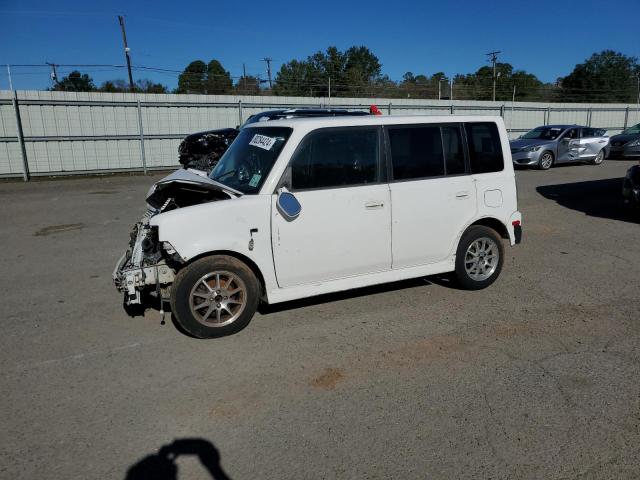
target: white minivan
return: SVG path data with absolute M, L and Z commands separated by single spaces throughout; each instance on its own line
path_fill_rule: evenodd
M 249 323 L 260 302 L 275 303 L 398 280 L 452 272 L 462 288 L 481 289 L 496 281 L 504 261 L 503 242 L 520 243 L 522 230 L 508 137 L 501 117 L 467 116 L 356 116 L 352 117 L 288 119 L 253 124 L 242 130 L 210 175 L 181 169 L 153 185 L 147 198 L 148 211 L 132 232 L 130 246 L 114 270 L 114 282 L 124 294 L 127 309 L 152 302 L 169 302 L 175 319 L 190 334 L 199 338 L 218 337 L 239 331 Z

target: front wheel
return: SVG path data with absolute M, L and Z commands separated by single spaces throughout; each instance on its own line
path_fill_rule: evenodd
M 543 152 L 539 160 L 538 164 L 538 168 L 542 170 L 546 170 L 550 169 L 554 162 L 554 158 L 553 153 L 549 151 L 544 151 L 546 152 Z
M 469 290 L 478 290 L 489 286 L 496 280 L 501 271 L 503 263 L 503 247 L 501 238 L 493 229 L 479 225 L 473 225 L 463 235 L 457 249 L 455 265 L 455 276 L 462 287 Z
M 178 274 L 172 287 L 171 298 L 172 311 L 178 324 L 188 333 L 198 338 L 214 338 L 236 333 L 248 325 L 258 306 L 260 295 L 260 285 L 251 269 L 244 263 L 236 258 L 224 255 L 215 255 L 200 259 L 182 269 Z
M 600 150 L 596 157 L 592 160 L 592 164 L 597 165 L 603 164 L 602 163 L 605 157 L 604 150 L 603 148 L 602 150 Z

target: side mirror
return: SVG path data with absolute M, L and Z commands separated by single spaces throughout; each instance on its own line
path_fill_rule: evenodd
M 301 211 L 301 205 L 293 194 L 282 187 L 279 192 L 276 205 L 279 212 L 287 221 L 291 221 L 295 219 L 300 215 Z

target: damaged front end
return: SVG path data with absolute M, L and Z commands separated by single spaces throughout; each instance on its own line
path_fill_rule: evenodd
M 131 233 L 131 237 L 128 249 L 119 260 L 113 273 L 113 279 L 117 289 L 124 293 L 124 307 L 131 314 L 135 313 L 135 305 L 142 307 L 146 306 L 150 298 L 155 297 L 162 311 L 162 301 L 168 301 L 170 294 L 170 286 L 174 281 L 177 269 L 180 264 L 180 259 L 170 245 L 160 246 L 158 239 L 157 228 L 149 225 L 149 219 L 156 213 L 150 209 L 142 220 L 135 225 Z
M 113 273 L 113 278 L 116 288 L 124 294 L 124 307 L 131 316 L 137 314 L 153 301 L 163 310 L 163 304 L 170 299 L 171 286 L 184 261 L 169 242 L 160 242 L 158 228 L 150 224 L 151 218 L 169 211 L 194 205 L 238 197 L 242 194 L 208 178 L 187 170 L 178 170 L 153 185 L 147 196 L 148 209 L 142 219 L 134 225 L 127 250 L 117 263 Z

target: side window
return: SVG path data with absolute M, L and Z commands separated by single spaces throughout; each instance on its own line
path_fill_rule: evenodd
M 565 135 L 565 138 L 574 139 L 578 138 L 578 130 L 575 128 L 570 128 Z
M 442 129 L 442 136 L 446 168 L 446 175 L 452 175 L 463 174 L 466 172 L 462 139 L 460 128 L 456 126 L 444 126 Z
M 471 168 L 471 173 L 484 173 L 502 171 L 504 168 L 504 163 L 499 132 L 496 124 L 488 122 L 486 123 L 465 123 Z
M 604 129 L 592 128 L 583 128 L 582 131 L 582 137 L 585 138 L 590 138 L 601 137 L 606 135 L 606 130 Z
M 346 129 L 342 130 L 326 129 L 313 133 L 305 138 L 290 163 L 291 183 L 292 190 L 298 190 L 335 187 L 366 184 L 378 181 L 378 129 Z
M 441 136 L 439 127 L 430 127 L 389 127 L 389 134 L 390 147 L 393 170 L 393 179 L 398 180 L 414 179 L 444 175 L 444 162 Z

